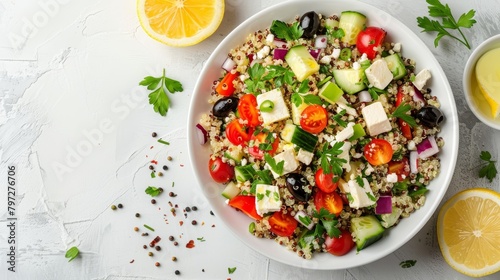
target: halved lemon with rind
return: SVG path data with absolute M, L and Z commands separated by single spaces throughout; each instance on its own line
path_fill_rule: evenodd
M 478 277 L 485 276 L 500 271 L 500 194 L 494 191 L 483 188 L 474 188 L 457 193 L 444 204 L 439 213 L 437 223 L 437 228 L 438 242 L 443 256 L 448 264 L 456 270 L 466 275 L 473 277 Z
M 219 26 L 223 18 L 224 12 L 224 0 L 137 0 L 137 11 L 140 23 L 142 27 L 148 35 L 154 39 L 167 45 L 176 47 L 189 46 L 199 43 L 214 33 Z

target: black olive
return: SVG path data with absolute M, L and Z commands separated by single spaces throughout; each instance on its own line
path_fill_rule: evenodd
M 298 200 L 304 202 L 308 201 L 311 195 L 311 193 L 304 191 L 304 187 L 309 185 L 309 183 L 306 178 L 302 175 L 298 173 L 291 173 L 287 175 L 286 180 L 286 185 L 291 194 Z
M 217 117 L 222 118 L 226 117 L 231 111 L 235 111 L 238 105 L 239 99 L 234 97 L 226 97 L 219 99 L 214 105 L 212 111 L 213 115 Z
M 416 114 L 416 118 L 418 118 L 422 124 L 430 128 L 432 128 L 440 125 L 444 119 L 444 116 L 441 111 L 437 108 L 433 106 L 427 105 L 429 106 L 422 107 Z
M 318 14 L 313 11 L 311 11 L 302 15 L 300 19 L 300 25 L 304 32 L 303 33 L 302 37 L 305 38 L 313 38 L 314 36 L 318 31 L 320 27 L 320 19 L 318 15 Z

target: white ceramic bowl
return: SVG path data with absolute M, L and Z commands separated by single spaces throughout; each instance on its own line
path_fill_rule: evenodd
M 245 244 L 269 258 L 298 267 L 323 270 L 342 269 L 359 266 L 378 260 L 398 249 L 416 234 L 432 216 L 445 193 L 452 177 L 456 161 L 458 148 L 458 119 L 454 100 L 448 81 L 439 64 L 425 44 L 408 28 L 385 12 L 362 2 L 347 0 L 326 1 L 318 0 L 308 1 L 288 1 L 266 9 L 246 20 L 225 38 L 216 49 L 206 63 L 200 75 L 191 100 L 188 124 L 188 144 L 191 163 L 200 187 L 218 218 Z M 440 100 L 442 105 L 441 109 L 446 117 L 440 135 L 444 138 L 446 143 L 439 155 L 441 159 L 441 173 L 430 185 L 425 206 L 406 219 L 402 220 L 399 225 L 387 231 L 381 240 L 358 253 L 354 250 L 342 257 L 336 257 L 326 253 L 315 254 L 312 260 L 305 260 L 271 240 L 259 239 L 248 233 L 248 226 L 252 219 L 226 205 L 221 194 L 223 186 L 214 182 L 208 171 L 208 162 L 210 151 L 208 144 L 200 145 L 196 136 L 196 126 L 202 114 L 211 111 L 211 106 L 207 101 L 213 82 L 221 73 L 221 65 L 231 49 L 243 43 L 248 34 L 257 30 L 268 28 L 274 19 L 290 21 L 295 17 L 311 10 L 327 15 L 349 10 L 361 12 L 368 17 L 368 25 L 383 27 L 389 33 L 386 40 L 402 43 L 404 56 L 415 59 L 417 63 L 417 71 L 425 67 L 431 71 L 433 76 L 429 85 Z
M 475 69 L 476 63 L 481 56 L 488 51 L 496 48 L 500 48 L 500 34 L 491 37 L 482 43 L 473 51 L 466 64 L 463 76 L 463 87 L 465 96 L 469 107 L 474 114 L 480 121 L 493 128 L 500 130 L 500 118 L 495 119 L 490 115 L 489 106 L 479 90 L 475 76 Z M 483 110 L 479 109 L 483 106 Z

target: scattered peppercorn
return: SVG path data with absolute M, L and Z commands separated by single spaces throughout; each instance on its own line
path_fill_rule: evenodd
M 153 252 L 148 252 L 148 256 L 153 256 L 154 255 Z
M 158 188 L 159 192 L 163 192 L 164 191 L 162 187 Z
M 198 209 L 196 206 L 192 206 L 192 210 L 195 211 L 199 210 Z
M 173 260 L 174 262 L 178 260 L 177 259 L 174 255 L 172 258 L 172 262 Z
M 156 267 L 160 266 L 160 264 L 161 263 L 157 262 L 155 264 Z
M 164 169 L 162 170 L 166 170 L 164 171 L 168 170 L 168 166 L 166 165 L 165 164 L 162 168 Z
M 161 249 L 161 247 L 159 246 L 157 246 L 154 248 L 158 251 L 162 250 Z
M 152 135 L 152 137 L 157 137 L 157 133 L 155 132 L 153 132 Z
M 190 207 L 186 207 L 185 210 L 186 212 L 190 212 L 191 210 L 191 208 Z
M 180 275 L 180 271 L 179 270 L 175 270 L 175 275 Z
M 171 211 L 173 213 L 177 212 L 176 211 L 175 208 L 171 208 L 170 212 Z
M 146 236 L 150 235 L 146 232 L 142 233 L 142 236 Z
M 179 245 L 178 244 L 177 240 L 176 242 L 175 240 L 173 244 L 175 245 L 173 246 L 175 246 Z
M 174 240 L 174 237 L 173 236 L 169 236 L 169 240 L 172 241 Z
M 135 217 L 139 218 L 140 217 L 140 213 L 136 213 L 135 216 Z
M 143 245 L 143 248 L 146 249 L 147 249 L 147 245 Z
M 202 272 L 205 272 L 204 268 L 203 270 L 202 268 Z
M 191 225 L 196 225 L 197 223 L 196 219 L 195 221 L 194 219 L 191 223 L 193 224 Z
M 121 209 L 122 207 L 123 209 L 123 205 L 121 203 L 116 206 Z
M 149 169 L 152 170 L 154 169 L 154 166 L 153 165 L 149 165 Z
M 152 199 L 151 202 L 152 204 L 156 204 L 156 200 L 154 199 Z
M 134 231 L 137 231 L 135 232 L 139 231 L 139 228 L 138 227 L 134 227 Z
M 169 155 L 167 158 L 168 161 L 171 161 L 172 159 L 171 155 L 170 157 Z
M 210 211 L 210 215 L 214 216 L 214 214 L 212 210 Z
M 177 195 L 173 192 L 169 192 L 169 196 L 171 197 L 175 197 Z
M 111 205 L 111 209 L 114 210 L 118 209 L 117 208 L 116 205 Z
M 163 173 L 162 172 L 158 172 L 158 176 L 161 177 L 163 176 Z

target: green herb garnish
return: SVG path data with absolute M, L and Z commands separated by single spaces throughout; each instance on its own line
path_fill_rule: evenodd
M 294 83 L 293 76 L 294 78 L 294 73 L 289 69 L 282 66 L 276 65 L 270 65 L 265 68 L 269 71 L 268 72 L 262 79 L 266 81 L 273 80 L 274 82 L 275 87 L 278 88 L 284 85 L 293 85 Z
M 259 89 L 264 89 L 265 87 L 265 83 L 262 79 L 265 72 L 265 68 L 259 63 L 255 63 L 254 65 L 249 68 L 248 69 L 249 78 L 245 80 L 245 84 L 249 93 L 255 93 Z
M 183 90 L 182 84 L 179 81 L 171 79 L 165 76 L 165 69 L 163 69 L 163 73 L 161 77 L 156 77 L 148 76 L 143 79 L 139 84 L 139 85 L 148 87 L 146 89 L 153 91 L 149 95 L 149 103 L 154 106 L 154 111 L 158 113 L 163 116 L 166 116 L 170 106 L 170 100 L 167 94 L 167 91 L 171 93 L 182 92 Z
M 164 140 L 160 139 L 156 141 L 158 142 L 165 145 L 170 145 L 170 143 Z
M 486 151 L 481 151 L 480 158 L 481 160 L 486 161 L 482 163 L 483 167 L 479 170 L 479 177 L 482 178 L 486 177 L 489 181 L 491 183 L 496 176 L 497 174 L 497 170 L 495 164 L 496 161 L 491 160 L 491 156 L 490 152 Z
M 411 267 L 415 265 L 417 261 L 415 260 L 405 260 L 407 261 L 402 261 L 400 264 L 401 267 L 403 268 L 407 268 Z
M 393 117 L 396 117 L 401 119 L 406 122 L 406 123 L 412 127 L 416 127 L 417 125 L 416 121 L 415 120 L 412 116 L 406 114 L 407 112 L 411 110 L 411 105 L 405 103 L 401 103 L 392 114 Z
M 303 30 L 300 26 L 299 22 L 295 22 L 291 25 L 279 20 L 274 20 L 271 25 L 270 30 L 277 38 L 284 39 L 288 41 L 293 41 L 298 39 L 302 36 L 303 32 Z
M 342 117 L 346 114 L 346 110 L 344 109 L 343 109 L 337 114 L 332 116 L 333 120 L 335 120 L 339 125 L 343 127 L 347 127 L 347 122 L 343 120 L 342 121 Z
M 277 174 L 281 176 L 283 172 L 284 165 L 284 161 L 283 160 L 277 163 L 276 162 L 274 158 L 267 153 L 264 156 L 266 162 L 273 171 Z
M 153 186 L 149 186 L 145 189 L 145 193 L 153 197 L 155 197 L 159 195 L 162 191 L 162 190 L 163 189 L 159 188 Z
M 201 242 L 205 242 L 206 240 L 205 241 L 204 237 L 201 237 L 196 239 Z
M 347 162 L 345 159 L 336 157 L 343 152 L 342 147 L 344 144 L 344 142 L 336 142 L 330 149 L 328 143 L 324 144 L 321 151 L 320 161 L 321 167 L 325 174 L 333 173 L 338 176 L 342 175 L 343 170 L 342 165 Z
M 236 267 L 231 267 L 233 268 L 228 268 L 228 272 L 229 274 L 233 274 L 236 270 Z
M 147 229 L 154 232 L 155 230 L 151 227 L 146 224 L 142 225 Z
M 65 254 L 65 258 L 68 258 L 68 262 L 69 262 L 75 259 L 79 254 L 79 249 L 75 246 L 67 250 L 67 252 Z

